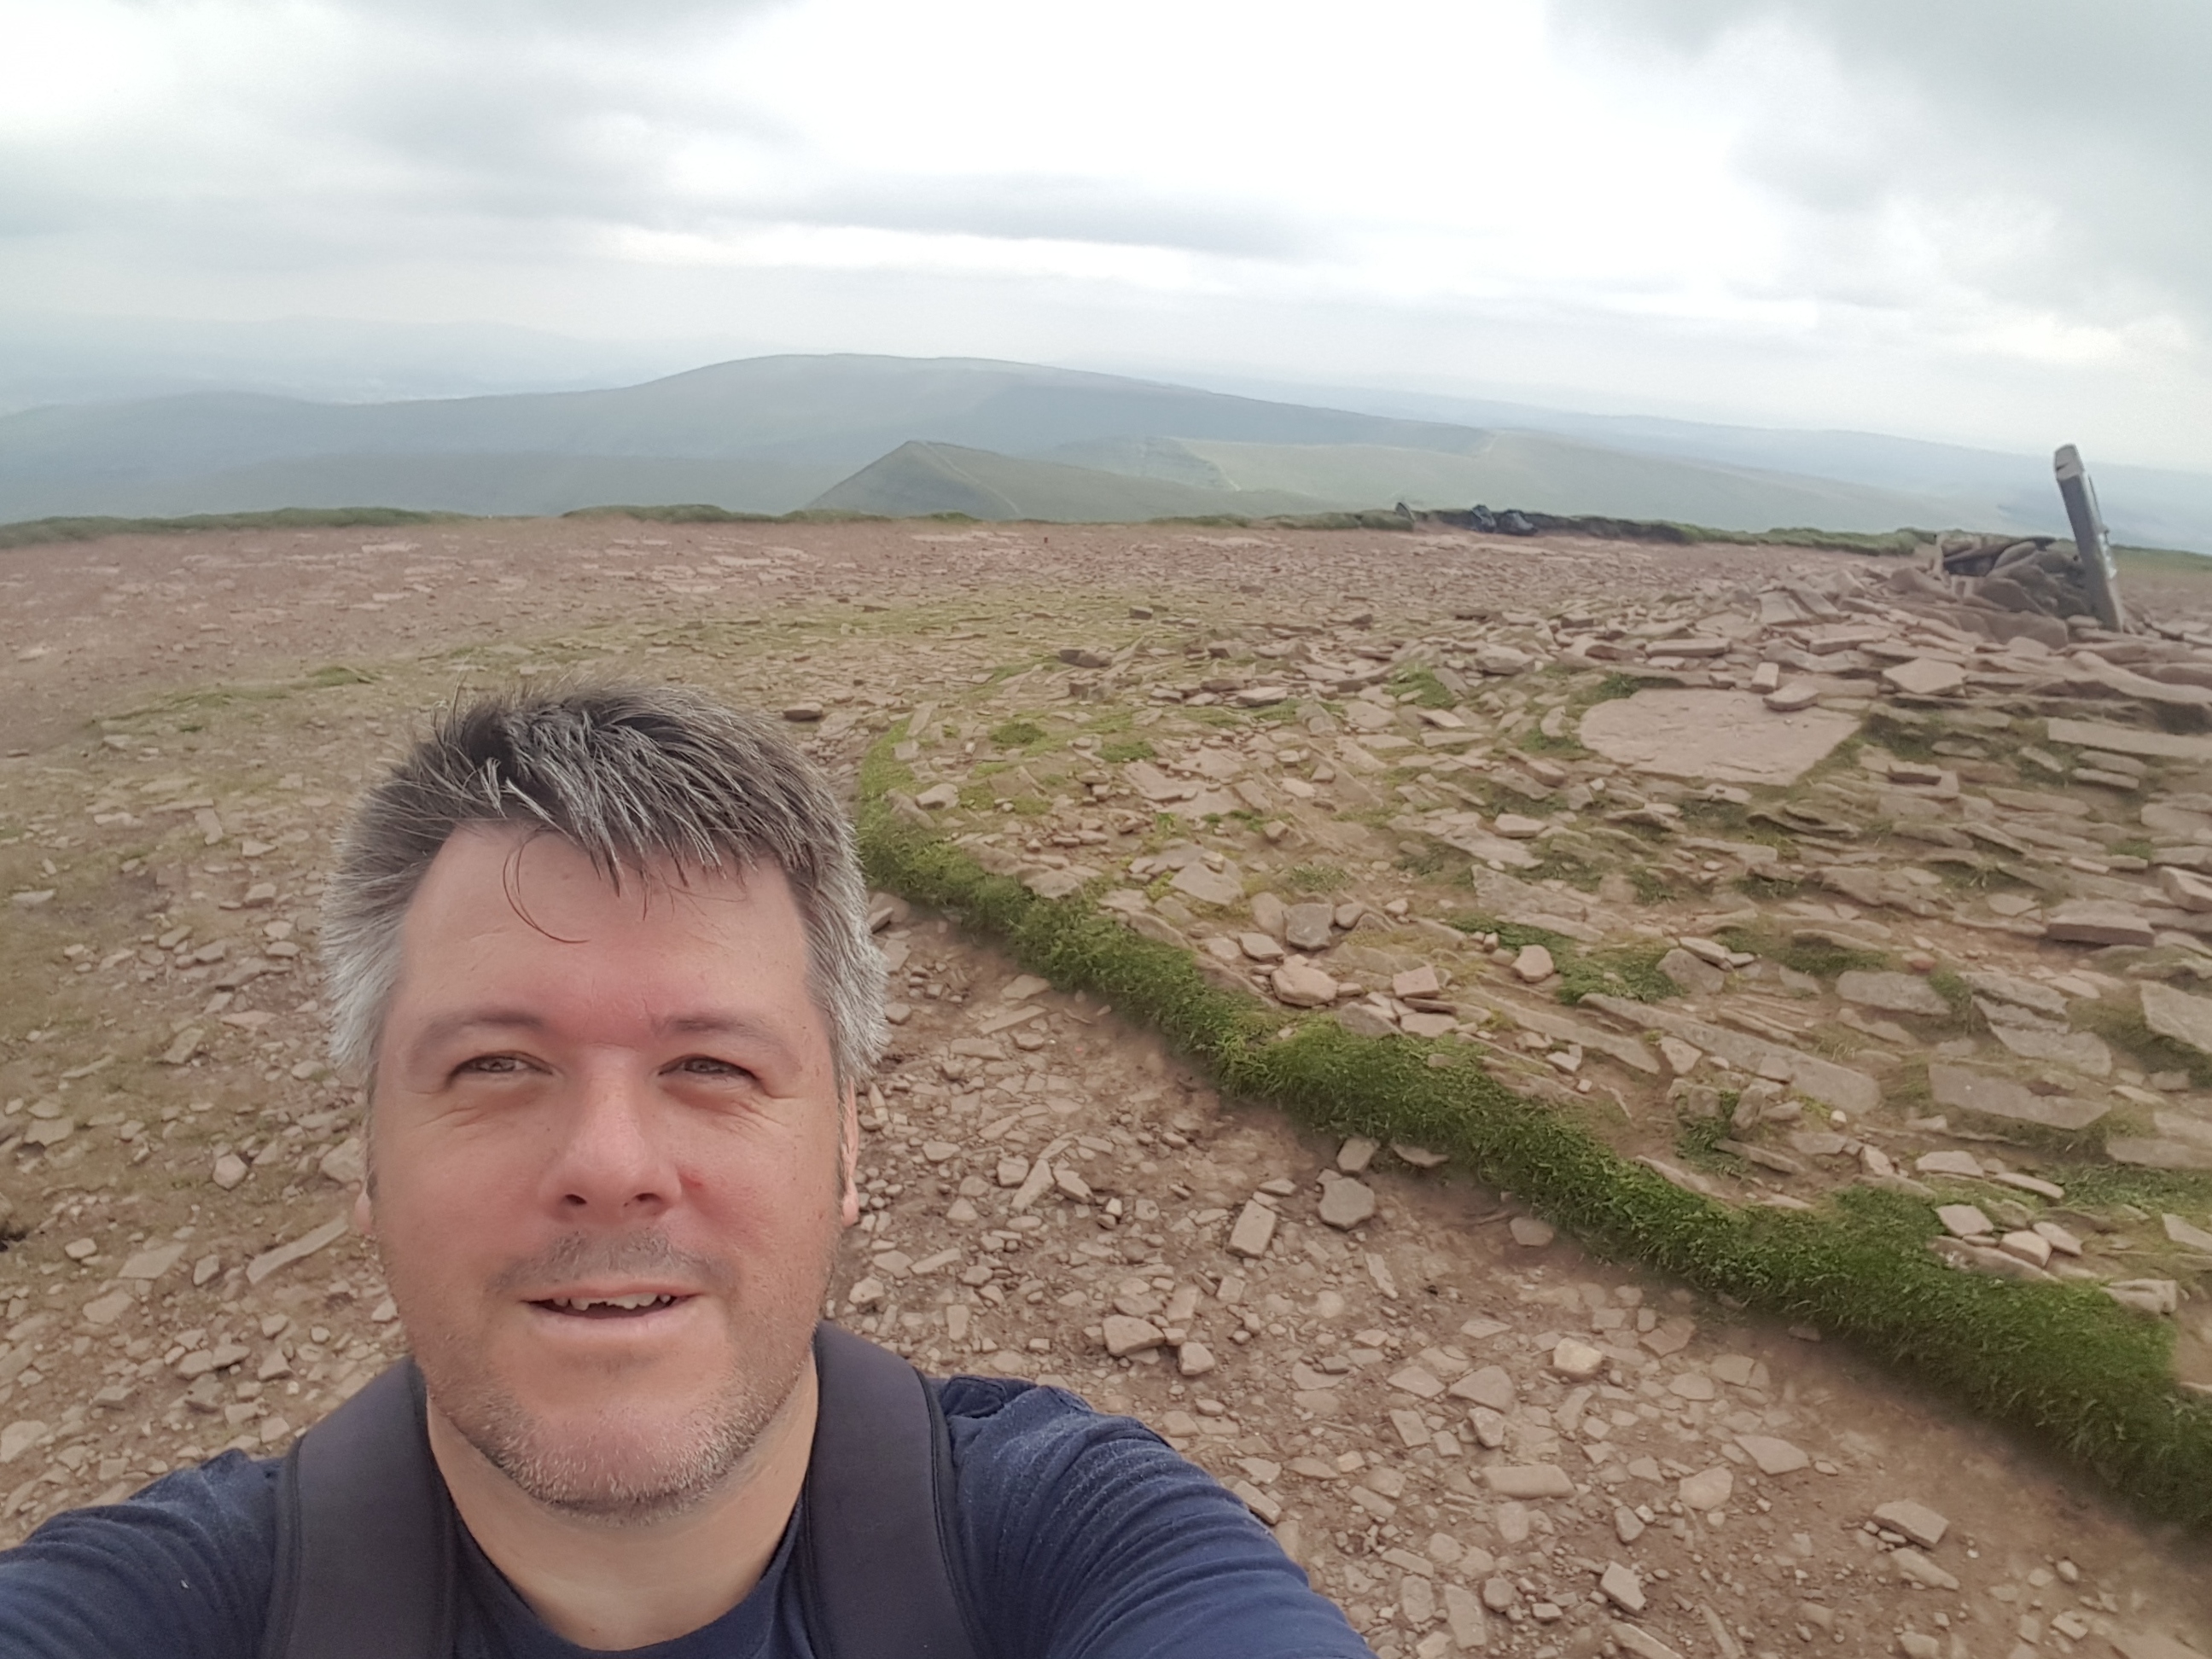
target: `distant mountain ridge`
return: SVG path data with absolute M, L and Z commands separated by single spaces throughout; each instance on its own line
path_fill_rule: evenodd
M 813 504 L 897 514 L 960 510 L 977 517 L 1113 520 L 1413 507 L 1516 506 L 1553 513 L 1674 519 L 1745 531 L 1799 524 L 1853 531 L 1970 524 L 1980 529 L 2057 529 L 2056 500 L 2034 515 L 1976 490 L 1914 491 L 1602 444 L 1588 439 L 1280 401 L 1108 374 L 989 360 L 842 356 L 744 358 L 619 388 L 349 404 L 233 392 L 41 407 L 0 417 L 0 520 L 66 514 L 155 514 L 366 505 L 526 515 L 605 503 L 707 502 L 736 510 L 783 512 Z

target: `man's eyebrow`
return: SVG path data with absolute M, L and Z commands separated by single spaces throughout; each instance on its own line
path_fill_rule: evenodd
M 665 1036 L 725 1036 L 756 1043 L 772 1050 L 775 1059 L 795 1063 L 797 1054 L 780 1023 L 737 1011 L 703 1011 L 665 1016 L 653 1023 L 656 1035 Z M 428 1021 L 410 1047 L 418 1053 L 465 1034 L 476 1031 L 518 1031 L 542 1035 L 549 1027 L 544 1017 L 526 1011 L 493 1007 L 458 1010 Z
M 731 1012 L 705 1012 L 668 1016 L 655 1023 L 659 1031 L 664 1035 L 726 1036 L 757 1043 L 770 1049 L 777 1059 L 794 1062 L 797 1056 L 780 1023 L 734 1011 Z

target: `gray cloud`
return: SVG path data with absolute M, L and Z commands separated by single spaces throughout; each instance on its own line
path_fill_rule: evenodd
M 2063 307 L 2077 319 L 2112 323 L 2164 307 L 2204 328 L 2212 313 L 2212 99 L 2205 94 L 2206 65 L 2212 64 L 2212 9 L 2192 0 L 2112 0 L 2091 8 L 2063 0 L 1557 0 L 1553 21 L 1566 40 L 1662 69 L 1717 73 L 1779 32 L 1814 48 L 1858 106 L 1855 112 L 1808 112 L 1788 82 L 1742 92 L 1765 106 L 1738 157 L 1743 171 L 1817 217 L 1838 220 L 1860 234 L 1884 210 L 1903 203 L 1924 207 L 1944 234 L 1954 270 L 2001 297 Z M 1851 280 L 1848 242 L 1828 246 L 1845 283 Z
M 343 29 L 347 50 L 331 55 L 328 36 L 270 36 L 260 60 L 220 65 L 230 82 L 203 89 L 222 114 L 186 105 L 137 111 L 94 131 L 0 149 L 0 239 L 81 231 L 216 262 L 307 263 L 356 246 L 468 246 L 503 239 L 508 253 L 572 252 L 595 230 L 709 231 L 776 223 L 1066 240 L 1272 258 L 1315 252 L 1313 237 L 1295 216 L 1255 202 L 1206 199 L 1115 180 L 1012 173 L 888 180 L 860 177 L 811 155 L 799 135 L 691 66 L 732 43 L 746 23 L 793 0 L 657 0 L 618 7 L 594 0 L 503 0 L 457 6 L 437 0 L 333 0 L 316 15 Z M 741 159 L 721 181 L 677 175 L 702 144 Z

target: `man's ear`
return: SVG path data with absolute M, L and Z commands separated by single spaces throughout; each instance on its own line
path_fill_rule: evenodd
M 841 1104 L 840 1115 L 841 1223 L 847 1229 L 857 1225 L 860 1214 L 856 1175 L 860 1139 L 856 1088 L 848 1085 Z

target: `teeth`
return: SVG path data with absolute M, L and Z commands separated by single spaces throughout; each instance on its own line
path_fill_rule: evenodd
M 554 1305 L 580 1312 L 601 1306 L 611 1307 L 627 1310 L 637 1310 L 672 1304 L 675 1297 L 664 1294 L 642 1293 L 611 1297 L 562 1297 L 555 1299 Z

